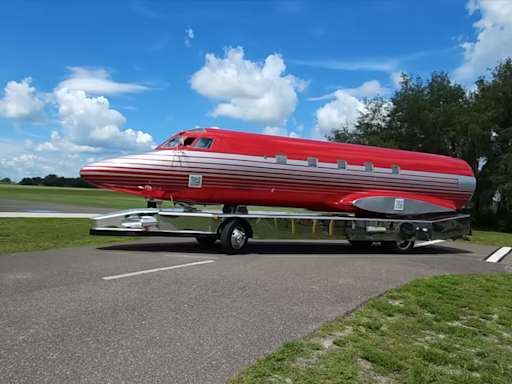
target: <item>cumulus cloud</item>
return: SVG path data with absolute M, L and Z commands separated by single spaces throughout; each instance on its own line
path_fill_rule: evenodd
M 110 79 L 108 71 L 102 68 L 95 69 L 91 69 L 80 67 L 67 67 L 72 72 L 69 77 L 58 85 L 59 89 L 77 90 L 93 94 L 111 95 L 125 93 L 132 93 L 150 89 L 148 87 L 137 84 L 116 82 Z
M 206 54 L 206 64 L 192 76 L 190 82 L 192 88 L 202 95 L 211 99 L 228 101 L 217 105 L 211 113 L 212 116 L 225 116 L 252 122 L 264 127 L 283 127 L 287 119 L 295 110 L 297 103 L 297 92 L 303 91 L 310 83 L 291 75 L 283 75 L 286 67 L 282 57 L 277 54 L 268 55 L 263 64 L 244 59 L 244 52 L 242 47 L 226 48 L 224 58 L 219 58 L 212 54 Z
M 475 42 L 465 42 L 459 45 L 464 49 L 464 63 L 454 71 L 454 76 L 458 81 L 473 80 L 478 76 L 484 74 L 488 68 L 495 66 L 497 62 L 504 57 L 512 54 L 512 1 L 508 0 L 469 0 L 466 7 L 470 15 L 476 12 L 480 12 L 481 18 L 476 22 L 473 25 L 478 34 Z
M 45 121 L 44 108 L 46 104 L 55 109 L 61 129 L 53 129 L 49 141 L 36 143 L 26 139 L 23 147 L 17 144 L 15 152 L 8 149 L 13 147 L 4 139 L 0 141 L 0 172 L 14 179 L 26 176 L 35 176 L 51 172 L 63 175 L 77 175 L 78 170 L 86 163 L 82 154 L 93 153 L 98 157 L 114 156 L 124 153 L 150 150 L 156 146 L 151 135 L 145 132 L 129 128 L 125 130 L 126 119 L 120 112 L 110 107 L 109 100 L 103 96 L 91 97 L 88 93 L 104 92 L 112 94 L 137 91 L 136 85 L 116 83 L 108 79 L 103 71 L 92 72 L 75 68 L 75 76 L 61 83 L 50 93 L 39 96 L 34 87 L 29 86 L 32 79 L 28 78 L 19 83 L 11 80 L 5 88 L 5 97 L 0 100 L 0 114 L 13 119 L 36 122 Z M 85 79 L 98 80 L 88 83 Z
M 310 100 L 321 100 L 334 98 L 334 100 L 317 109 L 316 114 L 317 122 L 312 132 L 313 139 L 325 140 L 325 136 L 331 133 L 332 129 L 338 128 L 345 124 L 352 126 L 358 118 L 359 114 L 363 109 L 364 105 L 361 99 L 365 97 L 373 97 L 379 95 L 383 96 L 391 91 L 389 88 L 382 87 L 378 81 L 374 80 L 363 83 L 360 87 L 354 88 L 340 89 L 331 94 L 316 98 L 310 98 Z
M 51 141 L 37 146 L 35 150 L 63 150 L 81 152 L 96 152 L 100 149 L 126 151 L 150 150 L 154 145 L 152 136 L 144 132 L 131 129 L 121 130 L 126 122 L 125 117 L 118 111 L 110 108 L 109 100 L 103 96 L 97 97 L 88 97 L 84 91 L 61 88 L 55 90 L 54 94 L 64 135 L 62 137 L 56 132 L 52 132 Z
M 33 123 L 41 123 L 46 121 L 46 116 L 44 112 L 44 101 L 39 98 L 36 94 L 36 89 L 30 85 L 32 78 L 28 77 L 19 82 L 13 81 L 8 82 L 4 90 L 4 97 L 0 101 L 0 116 L 8 117 L 13 119 L 25 121 Z

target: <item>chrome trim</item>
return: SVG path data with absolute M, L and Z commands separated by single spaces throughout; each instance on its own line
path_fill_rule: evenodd
M 189 212 L 181 209 L 133 209 L 97 216 L 90 219 L 90 235 L 123 236 L 156 236 L 195 237 L 199 235 L 217 235 L 223 223 L 232 218 L 244 218 L 249 224 L 253 233 L 246 236 L 258 239 L 303 239 L 391 241 L 424 241 L 457 238 L 471 233 L 470 215 L 456 214 L 427 218 L 412 218 L 408 217 L 379 219 L 357 218 L 349 215 L 335 214 L 301 214 L 295 213 L 255 211 L 248 213 L 223 213 L 219 210 L 200 210 Z M 137 226 L 137 216 L 140 223 Z

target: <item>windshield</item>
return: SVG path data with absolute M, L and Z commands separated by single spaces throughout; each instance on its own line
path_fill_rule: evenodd
M 164 147 L 174 147 L 178 145 L 183 145 L 183 137 L 179 136 L 181 137 L 176 137 L 172 139 L 163 145 L 161 146 Z

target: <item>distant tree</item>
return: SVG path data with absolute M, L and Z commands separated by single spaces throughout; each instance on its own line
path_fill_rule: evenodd
M 7 177 L 6 177 L 2 179 L 0 181 L 2 183 L 12 183 L 11 179 Z

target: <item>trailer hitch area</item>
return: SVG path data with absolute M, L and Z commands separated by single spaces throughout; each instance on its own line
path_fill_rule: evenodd
M 152 216 L 146 215 L 128 215 L 125 219 L 121 221 L 121 225 L 126 228 L 143 229 L 147 229 L 151 227 L 156 228 L 158 223 L 157 219 Z

